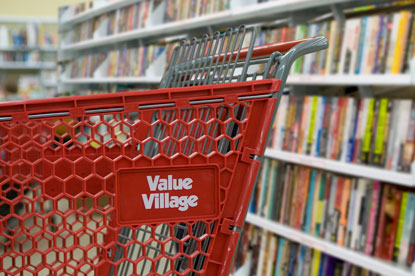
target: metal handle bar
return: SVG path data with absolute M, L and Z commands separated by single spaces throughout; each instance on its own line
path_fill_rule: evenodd
M 251 59 L 255 59 L 269 57 L 272 53 L 276 52 L 285 53 L 287 52 L 297 45 L 302 44 L 302 43 L 314 40 L 319 37 L 312 37 L 308 38 L 286 42 L 280 42 L 265 44 L 254 46 L 252 53 Z M 249 46 L 241 49 L 239 53 L 238 60 L 243 60 L 246 58 L 249 51 Z M 219 61 L 223 61 L 223 58 L 228 59 L 229 54 L 221 54 L 219 57 Z M 233 52 L 232 61 L 234 61 L 238 54 Z M 320 49 L 317 49 L 310 52 L 318 51 Z M 216 58 L 213 59 L 216 61 Z M 328 48 L 327 47 L 321 49 Z
M 280 91 L 284 88 L 291 66 L 296 59 L 303 55 L 323 50 L 328 48 L 328 42 L 326 38 L 322 36 L 317 36 L 319 37 L 310 38 L 300 43 L 298 43 L 293 47 L 288 50 L 285 54 L 280 57 L 279 64 L 277 70 L 275 74 L 275 78 L 281 80 L 281 84 Z

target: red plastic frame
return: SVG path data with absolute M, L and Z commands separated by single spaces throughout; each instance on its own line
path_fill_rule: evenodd
M 260 162 L 252 158 L 263 154 L 277 99 L 268 95 L 279 92 L 280 80 L 261 80 L 248 82 L 98 95 L 0 103 L 0 138 L 0 193 L 0 208 L 9 209 L 0 214 L 0 271 L 7 275 L 19 275 L 24 272 L 30 275 L 96 275 L 121 274 L 123 263 L 130 263 L 131 275 L 227 275 L 240 233 L 233 227 L 242 227 Z M 139 214 L 146 211 L 139 200 L 123 202 L 123 194 L 136 193 L 132 198 L 145 194 L 149 206 L 149 183 L 144 183 L 147 175 L 156 187 L 155 175 L 165 179 L 170 175 L 181 180 L 181 189 L 171 189 L 171 195 L 186 196 L 190 205 L 195 204 L 194 194 L 199 199 L 197 207 L 182 211 L 161 209 L 151 210 L 141 219 Z M 135 237 L 125 243 L 118 240 L 122 225 L 129 225 L 132 232 L 150 234 L 144 242 Z M 127 254 L 133 245 L 140 248 L 141 255 L 131 259 Z M 157 144 L 158 152 L 150 156 L 145 150 L 147 143 Z M 228 142 L 226 154 L 219 152 L 218 146 L 223 139 Z M 162 137 L 154 137 L 155 130 L 163 126 L 166 134 Z M 186 234 L 179 238 L 175 232 L 178 225 L 184 227 Z M 195 224 L 204 224 L 204 233 L 194 233 Z M 192 267 L 196 258 L 204 258 L 203 267 Z M 118 212 L 128 212 L 127 205 L 131 204 L 130 214 L 125 220 Z M 234 133 L 228 133 L 228 124 L 238 125 Z M 172 143 L 176 145 L 170 154 L 165 148 Z M 184 132 L 177 134 L 175 125 L 181 125 Z M 158 269 L 160 264 L 168 267 L 162 274 Z M 167 237 L 160 237 L 161 228 L 166 229 Z M 208 151 L 203 148 L 208 141 L 213 149 Z M 174 118 L 162 117 L 169 112 L 176 114 Z M 115 252 L 121 252 L 121 258 L 114 260 Z M 192 143 L 191 150 L 186 150 L 185 143 Z M 166 107 L 151 107 L 155 104 L 167 104 Z M 143 179 L 133 184 L 126 182 L 141 178 Z M 213 99 L 212 103 L 198 102 Z M 180 258 L 181 268 L 176 267 Z M 193 110 L 186 116 L 185 110 Z M 211 126 L 218 129 L 214 134 Z M 191 243 L 195 247 L 189 252 Z M 155 112 L 160 115 L 154 119 Z M 153 247 L 160 248 L 153 252 Z M 247 96 L 259 97 L 241 98 Z

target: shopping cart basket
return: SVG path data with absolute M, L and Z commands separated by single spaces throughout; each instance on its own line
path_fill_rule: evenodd
M 320 37 L 284 43 L 255 46 L 256 28 L 242 27 L 183 43 L 174 50 L 169 66 L 161 81 L 161 89 L 156 90 L 0 103 L 0 275 L 227 275 L 231 265 L 233 252 L 242 228 L 251 193 L 281 93 L 291 64 L 298 56 L 326 48 L 326 40 Z

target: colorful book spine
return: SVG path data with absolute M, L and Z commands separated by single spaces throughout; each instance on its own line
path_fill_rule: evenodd
M 392 260 L 397 261 L 400 251 L 403 230 L 405 219 L 406 211 L 408 203 L 408 199 L 409 193 L 407 192 L 403 192 L 400 204 L 399 217 L 397 226 L 397 230 L 395 238 L 393 254 Z
M 375 181 L 373 184 L 373 188 L 371 202 L 370 212 L 368 225 L 367 229 L 367 233 L 365 249 L 364 251 L 366 255 L 372 255 L 373 251 L 373 244 L 375 236 L 375 231 L 377 215 L 379 208 L 380 200 L 379 202 L 380 194 L 380 190 L 381 192 L 380 185 L 381 185 L 379 181 Z

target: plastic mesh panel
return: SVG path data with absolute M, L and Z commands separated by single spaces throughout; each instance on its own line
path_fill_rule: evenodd
M 233 228 L 241 226 L 259 163 L 253 156 L 262 153 L 276 101 L 271 92 L 278 90 L 279 81 L 266 80 L 208 87 L 164 89 L 145 92 L 131 92 L 119 95 L 103 95 L 55 99 L 6 104 L 0 107 L 0 266 L 4 275 L 200 275 L 224 275 L 229 267 L 239 234 Z M 161 180 L 170 181 L 170 189 Z

